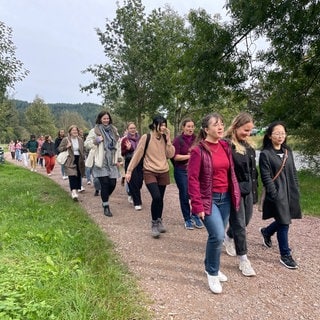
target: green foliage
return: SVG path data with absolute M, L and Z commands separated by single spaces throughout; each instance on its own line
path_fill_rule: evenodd
M 4 99 L 0 102 L 0 141 L 2 142 L 6 142 L 16 138 L 15 132 L 17 132 L 19 127 L 18 113 L 14 105 L 11 101 Z
M 23 69 L 23 65 L 21 61 L 16 58 L 15 53 L 16 48 L 15 47 L 12 40 L 12 28 L 8 27 L 0 20 L 0 104 L 5 98 L 5 94 L 8 87 L 13 87 L 14 83 L 23 79 L 29 72 Z
M 91 220 L 80 206 L 74 204 L 66 192 L 49 179 L 13 165 L 7 164 L 0 166 L 2 187 L 0 191 L 0 253 L 0 319 L 66 319 L 146 319 L 150 318 L 143 304 L 147 304 L 146 299 L 137 288 L 135 280 L 113 251 L 112 244 Z
M 304 214 L 308 214 L 316 216 L 320 216 L 320 200 L 319 196 L 320 188 L 320 175 L 314 175 L 311 171 L 307 170 L 303 170 L 298 173 L 299 182 L 301 194 L 301 206 Z
M 44 102 L 40 97 L 36 97 L 32 104 L 27 108 L 25 112 L 26 122 L 26 126 L 29 132 L 38 136 L 42 134 L 48 134 L 54 137 L 58 129 L 54 125 L 53 116 L 48 106 Z
M 106 54 L 107 62 L 103 65 L 89 66 L 84 72 L 92 73 L 96 80 L 81 90 L 86 91 L 98 90 L 112 110 L 125 120 L 135 120 L 141 132 L 142 121 L 146 117 L 152 117 L 157 113 L 165 114 L 172 123 L 177 134 L 179 123 L 186 116 L 202 115 L 212 110 L 213 104 L 218 105 L 218 101 L 225 100 L 230 93 L 230 87 L 237 88 L 241 82 L 245 80 L 245 59 L 240 55 L 235 56 L 231 54 L 232 37 L 228 29 L 204 11 L 191 12 L 187 20 L 181 17 L 167 6 L 164 10 L 160 9 L 154 10 L 147 16 L 140 0 L 128 0 L 122 7 L 118 7 L 115 20 L 106 23 L 105 31 L 98 29 L 97 34 Z
M 320 2 L 315 0 L 288 0 L 284 1 L 268 0 L 230 0 L 228 5 L 233 21 L 233 31 L 242 39 L 251 34 L 255 37 L 263 36 L 268 40 L 270 47 L 257 53 L 256 57 L 261 63 L 254 69 L 252 74 L 260 82 L 252 88 L 256 91 L 249 93 L 250 98 L 254 100 L 259 97 L 258 104 L 262 108 L 256 114 L 263 118 L 265 124 L 276 119 L 282 119 L 304 142 L 304 151 L 310 155 L 319 154 L 320 150 L 319 142 L 320 134 L 319 128 L 320 118 L 319 106 L 320 88 L 320 36 L 319 32 L 320 22 Z M 254 101 L 251 105 L 258 105 Z

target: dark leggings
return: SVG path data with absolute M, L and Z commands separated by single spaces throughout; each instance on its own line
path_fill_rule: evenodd
M 108 202 L 110 196 L 114 190 L 116 186 L 116 178 L 110 178 L 107 176 L 103 176 L 105 177 L 100 177 L 98 178 L 101 186 L 101 196 L 102 202 Z
M 79 166 L 79 155 L 74 155 L 74 164 L 76 165 L 77 175 L 69 176 L 69 182 L 70 190 L 77 190 L 81 189 L 82 179 L 82 178 Z
M 151 183 L 146 185 L 147 188 L 150 193 L 152 198 L 151 209 L 152 220 L 157 220 L 158 218 L 162 218 L 163 207 L 164 203 L 163 202 L 166 186 L 167 185 L 159 185 L 156 183 Z

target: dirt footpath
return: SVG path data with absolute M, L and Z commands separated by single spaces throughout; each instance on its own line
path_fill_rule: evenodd
M 140 286 L 154 302 L 151 308 L 155 314 L 155 319 L 182 320 L 240 320 L 244 319 L 257 320 L 289 319 L 312 320 L 320 319 L 320 277 L 319 273 L 320 255 L 320 222 L 319 218 L 305 217 L 301 220 L 294 220 L 290 228 L 289 238 L 293 256 L 300 268 L 296 270 L 289 270 L 280 264 L 276 237 L 273 239 L 274 247 L 270 249 L 263 246 L 258 228 L 268 223 L 261 220 L 261 214 L 255 209 L 253 218 L 248 228 L 248 256 L 258 276 L 249 278 L 242 275 L 238 268 L 237 258 L 228 256 L 224 250 L 221 260 L 221 269 L 228 277 L 228 282 L 223 283 L 223 294 L 217 295 L 210 292 L 205 274 L 203 261 L 207 236 L 205 229 L 185 230 L 179 204 L 177 188 L 173 183 L 167 187 L 163 220 L 168 231 L 158 239 L 153 239 L 150 234 L 150 195 L 143 186 L 143 210 L 138 212 L 127 201 L 126 193 L 119 180 L 115 191 L 110 200 L 110 207 L 113 213 L 111 218 L 103 216 L 100 197 L 94 197 L 94 186 L 87 186 L 84 178 L 85 191 L 79 195 L 80 204 L 115 244 L 115 249 L 138 279 Z M 51 178 L 69 192 L 68 180 L 62 180 L 59 165 L 57 165 Z M 44 169 L 40 169 L 38 173 L 46 174 Z

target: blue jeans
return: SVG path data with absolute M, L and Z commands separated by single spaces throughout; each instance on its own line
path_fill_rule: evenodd
M 88 182 L 90 181 L 91 183 L 91 174 L 92 168 L 90 167 L 85 167 L 85 173 L 87 182 Z
M 230 214 L 231 202 L 230 194 L 228 193 L 213 193 L 213 203 L 210 215 L 206 215 L 204 220 L 204 224 L 207 230 L 208 234 L 208 238 L 206 247 L 205 264 L 205 269 L 209 275 L 217 276 L 220 268 L 220 259 L 222 244 L 224 239 L 226 226 L 227 226 Z
M 185 221 L 190 220 L 190 208 L 188 190 L 188 183 L 187 170 L 182 168 L 175 167 L 174 170 L 174 176 L 179 192 L 179 196 L 180 206 L 182 213 L 183 217 Z
M 281 224 L 280 224 L 276 221 L 274 221 L 268 226 L 264 229 L 264 233 L 267 235 L 271 237 L 275 233 L 277 233 L 277 238 L 279 247 L 280 255 L 282 256 L 291 254 L 291 250 L 289 247 L 288 241 L 288 237 L 289 225 Z
M 63 163 L 61 166 L 61 173 L 64 178 L 65 175 L 65 166 Z

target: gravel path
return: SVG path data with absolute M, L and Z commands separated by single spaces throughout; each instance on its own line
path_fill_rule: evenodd
M 114 243 L 115 249 L 138 279 L 140 286 L 154 302 L 151 307 L 156 319 L 181 320 L 240 320 L 244 319 L 257 320 L 286 319 L 313 320 L 320 319 L 320 294 L 319 281 L 320 247 L 319 243 L 320 223 L 319 218 L 305 217 L 301 220 L 295 220 L 290 228 L 289 238 L 294 257 L 299 266 L 298 270 L 289 270 L 280 264 L 276 238 L 274 240 L 274 247 L 270 249 L 264 247 L 258 229 L 269 222 L 261 221 L 261 214 L 255 209 L 253 218 L 248 228 L 248 255 L 257 274 L 257 277 L 244 277 L 238 269 L 237 259 L 222 252 L 221 269 L 228 277 L 228 282 L 223 284 L 223 294 L 217 295 L 210 292 L 204 272 L 203 260 L 207 235 L 205 229 L 186 231 L 184 227 L 180 210 L 177 189 L 174 184 L 168 186 L 165 197 L 165 204 L 163 220 L 168 231 L 157 240 L 150 237 L 150 195 L 143 186 L 143 210 L 137 213 L 127 201 L 126 193 L 119 180 L 115 191 L 110 200 L 110 206 L 114 216 L 110 218 L 103 216 L 100 197 L 94 197 L 94 186 L 85 186 L 86 190 L 79 197 L 80 203 L 94 220 Z M 69 192 L 68 180 L 61 180 L 60 168 L 58 164 L 51 178 Z M 45 175 L 45 169 L 38 170 Z

